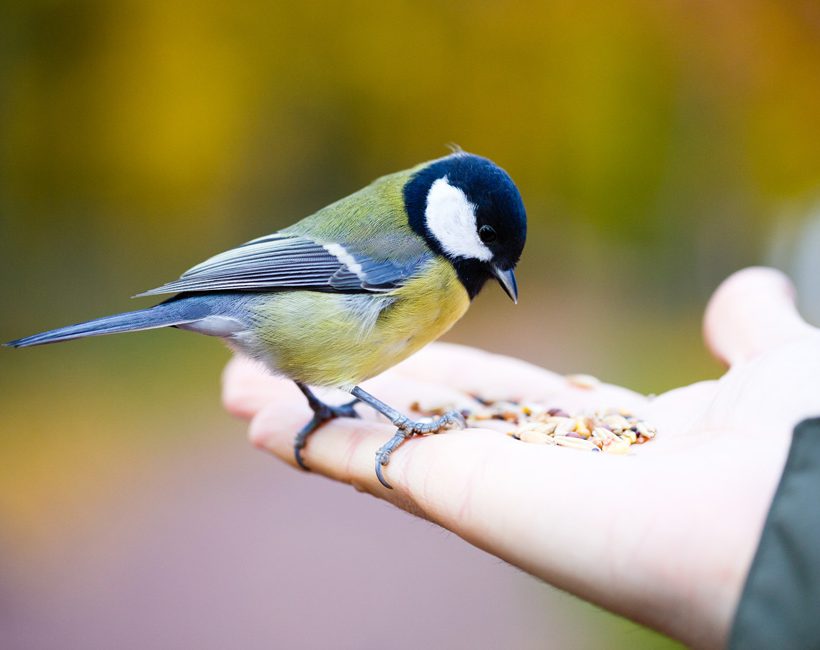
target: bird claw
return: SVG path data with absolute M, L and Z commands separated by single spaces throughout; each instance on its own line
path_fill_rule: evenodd
M 387 466 L 391 455 L 405 440 L 413 434 L 403 429 L 399 428 L 390 440 L 379 449 L 376 453 L 376 457 L 375 472 L 380 483 L 387 489 L 393 489 L 391 485 L 388 483 L 383 474 L 383 468 Z
M 383 470 L 388 464 L 392 453 L 408 438 L 417 435 L 434 434 L 449 428 L 466 428 L 466 420 L 460 412 L 450 411 L 429 422 L 422 422 L 410 420 L 404 416 L 393 423 L 397 426 L 397 431 L 391 439 L 377 451 L 375 470 L 379 482 L 388 489 L 393 489 L 384 477 Z
M 311 402 L 311 406 L 314 410 L 314 414 L 312 418 L 295 437 L 293 446 L 295 461 L 302 470 L 310 471 L 306 465 L 302 456 L 302 451 L 305 447 L 309 436 L 317 429 L 326 422 L 339 417 L 356 418 L 360 417 L 353 406 L 360 401 L 355 399 L 350 402 L 340 405 L 329 405 L 317 400 L 315 404 Z
M 389 419 L 398 428 L 393 437 L 377 451 L 375 472 L 380 483 L 387 489 L 393 489 L 384 477 L 383 468 L 387 466 L 391 455 L 406 439 L 415 435 L 435 434 L 444 429 L 466 427 L 465 417 L 458 411 L 448 411 L 441 416 L 425 422 L 412 420 L 358 387 L 354 387 L 351 392 L 356 398 L 352 402 L 338 406 L 327 405 L 316 397 L 306 385 L 296 382 L 308 401 L 314 415 L 310 422 L 298 433 L 294 442 L 294 454 L 296 463 L 302 468 L 309 471 L 302 457 L 302 452 L 310 435 L 326 421 L 338 417 L 359 417 L 353 406 L 360 401 L 367 404 Z

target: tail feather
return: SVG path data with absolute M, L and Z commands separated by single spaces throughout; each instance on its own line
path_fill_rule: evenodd
M 144 330 L 187 324 L 201 319 L 209 315 L 206 303 L 177 300 L 163 303 L 150 308 L 118 314 L 44 332 L 4 343 L 6 347 L 18 348 L 42 345 L 86 337 Z

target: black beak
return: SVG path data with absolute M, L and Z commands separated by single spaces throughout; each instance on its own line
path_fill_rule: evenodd
M 492 269 L 494 275 L 505 292 L 515 304 L 517 304 L 518 296 L 518 290 L 516 278 L 512 269 L 504 270 L 494 266 Z

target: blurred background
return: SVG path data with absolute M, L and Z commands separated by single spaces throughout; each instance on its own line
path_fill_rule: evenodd
M 35 0 L 1 3 L 0 30 L 0 336 L 3 340 L 133 307 L 128 296 L 161 284 L 212 253 L 282 227 L 381 175 L 445 154 L 448 141 L 496 160 L 516 179 L 528 208 L 531 232 L 520 270 L 521 302 L 515 308 L 491 285 L 446 339 L 518 356 L 562 372 L 586 372 L 651 393 L 719 374 L 701 344 L 700 317 L 708 295 L 727 274 L 747 264 L 774 263 L 794 276 L 808 317 L 820 321 L 820 8 L 813 0 L 557 2 L 198 2 Z M 247 445 L 244 426 L 221 411 L 220 371 L 230 355 L 212 340 L 175 331 L 158 331 L 21 351 L 0 350 L 0 633 L 1 648 L 320 648 L 667 647 L 673 643 L 542 585 L 452 536 L 342 486 L 292 471 Z

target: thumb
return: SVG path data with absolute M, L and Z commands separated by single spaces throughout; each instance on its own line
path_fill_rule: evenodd
M 815 330 L 800 317 L 795 304 L 796 292 L 788 277 L 780 271 L 763 267 L 752 267 L 736 272 L 725 280 L 714 293 L 707 306 L 704 319 L 704 335 L 707 346 L 715 357 L 729 365 L 749 360 L 770 349 Z

